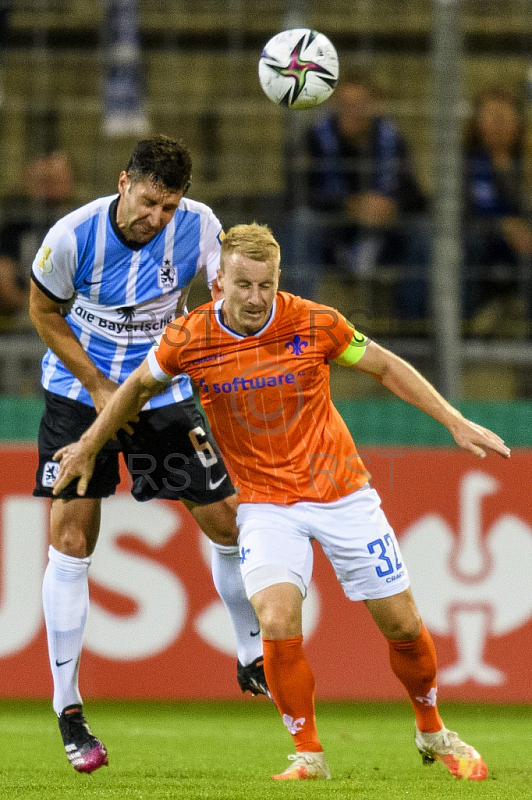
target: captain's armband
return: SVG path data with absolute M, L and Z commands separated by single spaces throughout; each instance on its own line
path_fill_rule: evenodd
M 365 335 L 355 330 L 349 343 L 345 349 L 334 361 L 341 366 L 352 366 L 360 360 L 364 353 L 369 341 Z

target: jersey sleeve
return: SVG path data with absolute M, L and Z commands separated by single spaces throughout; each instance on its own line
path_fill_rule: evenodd
M 183 316 L 176 319 L 168 325 L 163 333 L 148 355 L 148 361 L 153 377 L 164 382 L 185 371 L 181 363 L 181 357 L 184 347 L 190 339 L 190 332 L 186 325 L 187 317 Z
M 36 255 L 32 265 L 32 278 L 37 285 L 48 297 L 57 302 L 62 303 L 71 299 L 75 292 L 74 285 L 74 278 L 77 262 L 77 243 L 74 235 L 59 221 L 50 229 Z
M 157 380 L 163 383 L 169 382 L 174 376 L 167 373 L 159 364 L 157 356 L 159 345 L 154 345 L 147 355 L 147 360 L 152 376 Z
M 216 277 L 220 262 L 220 255 L 221 241 L 223 236 L 222 225 L 211 209 L 206 206 L 206 212 L 202 218 L 199 269 L 204 269 L 209 290 Z

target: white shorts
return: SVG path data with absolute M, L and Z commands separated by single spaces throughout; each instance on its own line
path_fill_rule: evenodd
M 261 503 L 245 503 L 238 506 L 237 519 L 239 538 L 241 569 L 248 597 L 268 586 L 287 581 L 298 585 L 305 597 L 312 575 L 313 561 L 312 540 L 316 538 L 331 563 L 347 597 L 353 601 L 382 598 L 398 594 L 409 587 L 409 577 L 395 535 L 382 509 L 378 492 L 367 484 L 359 490 L 331 503 L 302 502 L 287 506 Z

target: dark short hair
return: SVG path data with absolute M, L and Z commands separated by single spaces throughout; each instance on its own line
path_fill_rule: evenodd
M 190 185 L 192 164 L 191 156 L 187 146 L 182 140 L 176 140 L 164 135 L 156 135 L 138 142 L 130 158 L 126 170 L 133 184 L 148 179 L 156 184 L 160 184 L 169 190 L 186 192 Z

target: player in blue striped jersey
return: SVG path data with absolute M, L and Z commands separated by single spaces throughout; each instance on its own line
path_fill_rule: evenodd
M 183 197 L 190 185 L 191 159 L 185 144 L 161 135 L 140 141 L 118 180 L 118 194 L 94 200 L 60 219 L 48 233 L 33 262 L 30 307 L 31 320 L 49 349 L 43 360 L 43 383 L 46 404 L 39 432 L 39 464 L 34 495 L 52 497 L 52 486 L 59 466 L 52 457 L 60 447 L 80 438 L 115 390 L 144 359 L 159 334 L 185 306 L 188 286 L 196 274 L 203 271 L 214 295 L 222 231 L 220 222 L 206 205 Z M 97 458 L 94 476 L 84 497 L 78 497 L 73 484 L 51 502 L 49 561 L 43 584 L 43 600 L 54 689 L 53 703 L 69 761 L 79 772 L 90 772 L 107 763 L 107 748 L 91 732 L 84 718 L 78 683 L 78 668 L 88 607 L 88 570 L 98 537 L 101 499 L 114 493 L 118 480 L 118 455 L 121 450 L 133 480 L 132 493 L 136 499 L 169 498 L 183 502 L 213 543 L 213 579 L 229 611 L 237 639 L 238 677 L 242 690 L 266 693 L 258 622 L 244 591 L 238 560 L 235 492 L 219 451 L 195 405 L 189 378 L 182 374 L 144 407 L 137 422 L 120 432 L 118 442 L 109 441 Z

